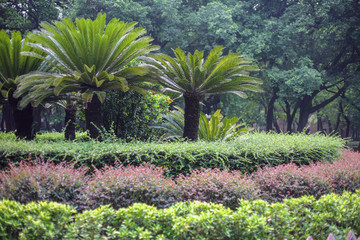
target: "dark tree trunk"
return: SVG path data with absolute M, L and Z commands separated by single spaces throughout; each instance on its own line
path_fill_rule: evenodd
M 33 132 L 34 134 L 40 131 L 41 127 L 41 115 L 43 108 L 40 104 L 38 107 L 34 108 L 33 109 Z
M 31 140 L 35 137 L 34 136 L 32 129 L 33 125 L 33 108 L 29 103 L 24 109 L 20 110 L 17 107 L 20 100 L 21 99 L 16 99 L 12 97 L 9 97 L 9 102 L 12 108 L 13 114 L 16 130 L 15 135 L 20 138 L 22 139 Z
M 212 110 L 216 110 L 218 105 L 220 102 L 220 96 L 218 95 L 210 95 L 210 96 L 202 101 L 204 105 L 203 107 L 203 111 L 202 112 L 209 115 L 210 113 L 211 115 Z
M 336 122 L 334 131 L 337 132 L 339 128 L 340 124 L 341 113 L 338 113 Z
M 15 122 L 11 105 L 7 102 L 5 102 L 2 108 L 2 115 L 1 126 L 1 130 L 6 132 L 15 131 L 16 127 L 15 126 Z
M 65 111 L 65 139 L 68 140 L 74 140 L 76 137 L 75 124 L 76 120 L 76 116 L 77 108 L 76 104 L 70 104 L 66 106 Z
M 280 127 L 279 126 L 276 118 L 274 118 L 273 121 L 273 123 L 277 133 L 280 133 L 281 131 Z
M 185 93 L 184 96 L 185 104 L 185 108 L 184 113 L 185 111 L 184 122 L 184 130 L 183 137 L 192 141 L 196 141 L 198 138 L 199 123 L 200 113 L 200 102 L 202 98 L 202 96 L 197 94 L 187 93 Z
M 308 122 L 309 117 L 311 113 L 312 101 L 312 97 L 307 95 L 301 100 L 300 107 L 299 120 L 297 132 L 302 132 L 305 128 Z
M 346 129 L 345 136 L 347 139 L 350 135 L 350 131 L 351 123 L 350 119 L 346 116 L 344 114 L 344 118 L 346 122 Z
M 273 124 L 274 114 L 274 107 L 276 99 L 278 98 L 277 93 L 280 90 L 278 89 L 280 88 L 277 87 L 273 88 L 273 93 L 269 103 L 268 104 L 268 109 L 266 119 L 266 131 L 270 131 L 274 128 L 272 128 Z
M 345 137 L 349 137 L 350 132 L 350 128 L 351 122 L 350 120 L 345 114 L 342 103 L 340 102 L 339 106 L 340 108 L 341 113 L 346 123 L 346 128 Z
M 97 139 L 101 140 L 100 137 L 100 131 L 103 126 L 102 108 L 102 104 L 95 93 L 92 99 L 91 102 L 88 102 L 85 111 L 86 124 L 86 128 L 89 132 L 91 138 L 93 139 Z
M 291 107 L 289 102 L 287 101 L 285 101 L 286 108 L 285 110 L 287 118 L 287 131 L 288 133 L 292 133 L 292 127 L 295 116 L 296 113 L 299 106 L 299 100 L 296 104 L 293 110 L 293 112 L 291 112 Z

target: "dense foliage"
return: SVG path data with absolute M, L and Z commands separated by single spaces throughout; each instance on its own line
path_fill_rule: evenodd
M 73 239 L 138 239 L 142 238 L 149 239 L 153 238 L 162 239 L 283 239 L 304 239 L 310 235 L 317 239 L 322 239 L 332 233 L 338 238 L 344 238 L 351 228 L 357 235 L 360 231 L 360 221 L 358 212 L 360 211 L 360 192 L 354 193 L 346 192 L 342 195 L 331 194 L 323 196 L 318 201 L 309 195 L 298 199 L 290 199 L 280 203 L 270 204 L 261 200 L 251 201 L 241 200 L 239 206 L 236 210 L 231 210 L 220 205 L 200 202 L 180 202 L 169 208 L 159 210 L 152 206 L 137 203 L 129 207 L 115 210 L 108 206 L 104 206 L 94 210 L 77 213 L 72 207 L 52 202 L 41 202 L 24 205 L 14 201 L 4 200 L 0 202 L 0 236 L 6 239 L 37 239 L 41 238 L 52 239 L 68 238 Z
M 169 105 L 173 100 L 164 95 L 152 92 L 148 92 L 145 96 L 135 91 L 122 92 L 116 91 L 107 92 L 107 97 L 103 105 L 104 127 L 109 131 L 113 131 L 114 135 L 122 139 L 129 140 L 157 140 L 163 134 L 163 130 L 151 128 L 151 126 L 156 124 L 161 125 L 163 121 L 161 115 L 169 113 L 168 112 Z
M 280 134 L 252 133 L 239 136 L 234 141 L 224 142 L 175 142 L 171 143 L 161 142 L 132 142 L 128 143 L 112 141 L 108 142 L 98 142 L 94 141 L 73 143 L 69 141 L 51 142 L 34 142 L 18 141 L 10 134 L 2 134 L 0 145 L 1 166 L 6 167 L 10 161 L 16 162 L 25 159 L 34 159 L 38 156 L 57 162 L 68 161 L 80 165 L 84 164 L 91 168 L 94 166 L 101 169 L 105 164 L 113 165 L 115 161 L 125 165 L 138 165 L 148 162 L 156 166 L 166 166 L 166 172 L 170 175 L 184 174 L 193 169 L 206 168 L 214 168 L 236 170 L 244 172 L 253 172 L 259 167 L 267 165 L 273 166 L 293 162 L 300 165 L 324 159 L 331 160 L 339 156 L 344 145 L 342 138 L 319 135 L 308 135 L 302 134 L 292 135 Z
M 107 166 L 102 169 L 96 169 L 92 175 L 85 175 L 87 169 L 83 167 L 74 170 L 74 165 L 46 163 L 41 161 L 35 164 L 22 161 L 18 167 L 11 165 L 8 170 L 0 172 L 0 199 L 15 200 L 22 203 L 46 200 L 69 204 L 81 209 L 92 209 L 108 204 L 116 209 L 129 206 L 135 203 L 144 203 L 161 208 L 169 207 L 178 201 L 200 201 L 216 203 L 220 203 L 227 207 L 234 209 L 239 206 L 239 199 L 254 200 L 259 198 L 272 202 L 281 202 L 285 199 L 310 195 L 317 199 L 324 195 L 331 193 L 341 194 L 345 191 L 354 192 L 360 188 L 360 154 L 344 150 L 342 158 L 331 163 L 326 161 L 298 167 L 294 163 L 272 167 L 266 167 L 258 170 L 249 176 L 237 171 L 213 169 L 207 169 L 193 170 L 189 175 L 180 175 L 175 178 L 165 178 L 165 168 L 155 167 L 147 163 L 138 167 L 130 166 Z

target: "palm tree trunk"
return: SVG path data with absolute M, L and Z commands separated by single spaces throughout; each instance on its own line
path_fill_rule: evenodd
M 8 99 L 10 104 L 12 108 L 13 114 L 16 130 L 15 135 L 20 138 L 22 139 L 31 140 L 35 137 L 34 136 L 32 129 L 33 121 L 33 108 L 30 104 L 25 107 L 24 109 L 20 110 L 17 107 L 20 100 L 21 99 L 16 99 L 11 96 Z
M 184 96 L 185 103 L 184 126 L 183 138 L 193 141 L 196 141 L 198 138 L 199 123 L 200 113 L 200 100 L 201 100 L 203 96 L 195 94 L 189 93 L 185 93 Z
M 15 121 L 13 117 L 13 113 L 11 105 L 7 102 L 6 101 L 3 105 L 2 110 L 1 131 L 8 132 L 13 131 L 16 129 L 15 126 Z
M 74 140 L 76 137 L 75 125 L 77 108 L 76 104 L 68 104 L 65 109 L 65 139 L 68 140 Z
M 90 138 L 102 140 L 100 138 L 100 132 L 99 130 L 103 127 L 102 106 L 102 105 L 96 94 L 95 93 L 91 101 L 92 102 L 87 103 L 87 107 L 85 110 L 86 125 L 86 129 L 89 131 L 90 137 Z

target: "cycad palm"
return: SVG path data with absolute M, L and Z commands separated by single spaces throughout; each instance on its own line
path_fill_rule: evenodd
M 145 74 L 148 70 L 144 67 L 134 66 L 129 66 L 130 62 L 139 56 L 158 49 L 159 47 L 150 45 L 152 38 L 143 35 L 147 32 L 142 28 L 135 28 L 136 22 L 129 23 L 121 22 L 117 19 L 113 19 L 106 25 L 106 15 L 99 14 L 97 18 L 93 21 L 89 19 L 76 19 L 75 24 L 69 19 L 55 22 L 54 25 L 43 23 L 41 31 L 30 34 L 30 38 L 38 43 L 30 45 L 41 50 L 49 56 L 46 60 L 58 68 L 58 73 L 51 73 L 39 72 L 30 74 L 24 78 L 23 82 L 30 82 L 33 80 L 42 81 L 46 81 L 50 86 L 54 86 L 53 94 L 58 95 L 65 92 L 80 92 L 85 103 L 86 109 L 85 108 L 86 125 L 91 137 L 95 138 L 99 136 L 98 127 L 102 126 L 101 106 L 105 99 L 107 90 L 121 90 L 125 91 L 131 88 L 139 91 L 142 80 L 137 77 Z
M 261 80 L 249 76 L 249 71 L 257 70 L 257 66 L 251 65 L 250 61 L 243 59 L 240 54 L 232 53 L 225 56 L 222 55 L 223 47 L 219 46 L 211 51 L 205 60 L 203 51 L 197 51 L 193 54 L 185 54 L 180 48 L 173 50 L 175 58 L 169 56 L 164 54 L 159 54 L 143 58 L 145 65 L 152 69 L 149 78 L 156 80 L 165 87 L 165 91 L 176 93 L 182 95 L 185 101 L 185 113 L 183 137 L 192 140 L 197 140 L 198 134 L 200 111 L 200 102 L 205 94 L 234 93 L 241 97 L 246 97 L 245 91 L 260 91 L 259 85 Z
M 14 116 L 16 131 L 16 135 L 21 138 L 31 139 L 33 138 L 32 129 L 33 118 L 32 111 L 32 107 L 28 106 L 22 110 L 17 109 L 20 99 L 14 98 L 13 94 L 19 83 L 19 77 L 32 71 L 38 70 L 43 60 L 27 56 L 23 56 L 22 52 L 32 51 L 40 56 L 42 54 L 37 50 L 25 44 L 29 42 L 28 38 L 23 39 L 20 32 L 13 32 L 11 37 L 7 34 L 5 30 L 0 30 L 0 88 L 2 97 L 8 100 Z

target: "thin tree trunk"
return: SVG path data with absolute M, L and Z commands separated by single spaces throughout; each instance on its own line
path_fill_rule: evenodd
M 288 133 L 292 133 L 292 131 L 293 127 L 292 127 L 295 116 L 296 113 L 299 106 L 299 100 L 296 104 L 293 110 L 293 112 L 291 112 L 291 107 L 288 101 L 285 101 L 286 108 L 285 110 L 287 118 L 287 131 Z
M 312 100 L 311 96 L 306 95 L 302 100 L 300 106 L 300 111 L 298 127 L 297 131 L 300 132 L 302 132 L 305 128 L 308 122 L 309 117 L 311 113 L 311 108 Z
M 102 104 L 95 93 L 91 101 L 92 102 L 87 103 L 87 108 L 85 109 L 86 127 L 86 128 L 89 132 L 91 138 L 101 140 L 100 137 L 100 131 L 103 126 L 102 108 Z
M 278 98 L 277 93 L 279 90 L 280 89 L 276 87 L 274 88 L 273 89 L 273 93 L 269 103 L 268 104 L 268 109 L 266 119 L 266 131 L 270 131 L 274 128 L 272 128 L 273 124 L 274 114 L 274 105 L 277 98 Z
M 77 108 L 76 104 L 73 104 L 71 103 L 67 105 L 65 109 L 65 139 L 68 140 L 74 140 L 76 137 L 75 125 Z
M 41 115 L 43 108 L 40 104 L 38 107 L 34 108 L 33 109 L 33 132 L 34 134 L 40 131 L 41 127 Z
M 184 96 L 185 103 L 184 126 L 183 138 L 193 141 L 196 141 L 198 138 L 199 123 L 200 113 L 200 101 L 203 97 L 200 95 L 189 93 L 185 93 Z
M 340 102 L 339 106 L 340 108 L 341 113 L 343 117 L 346 122 L 346 128 L 345 137 L 349 137 L 350 129 L 351 122 L 350 120 L 345 114 L 342 103 Z
M 276 118 L 274 118 L 273 121 L 273 123 L 277 133 L 280 133 L 281 131 L 280 127 L 279 126 Z
M 29 103 L 24 109 L 20 110 L 17 107 L 17 106 L 20 100 L 21 99 L 16 99 L 11 96 L 9 98 L 9 102 L 12 108 L 13 114 L 16 130 L 15 135 L 20 138 L 22 139 L 31 140 L 35 137 L 34 136 L 32 129 L 33 125 L 33 108 Z
M 317 131 L 322 132 L 323 130 L 323 126 L 321 117 L 318 116 L 317 119 Z
M 341 121 L 340 116 L 341 118 L 341 113 L 338 113 L 337 116 L 337 118 L 334 131 L 337 132 L 339 128 L 340 124 L 340 119 Z

